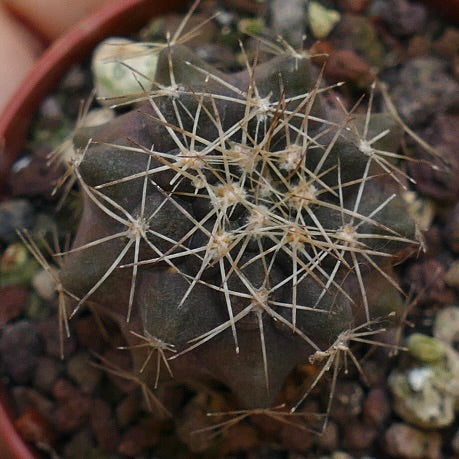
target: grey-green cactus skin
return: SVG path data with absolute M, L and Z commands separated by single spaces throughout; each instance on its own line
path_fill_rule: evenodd
M 288 374 L 317 351 L 325 351 L 342 331 L 398 311 L 402 304 L 400 295 L 391 279 L 393 258 L 414 239 L 415 226 L 400 195 L 400 179 L 377 155 L 376 150 L 396 153 L 402 132 L 388 115 L 331 115 L 324 102 L 308 59 L 286 54 L 237 74 L 225 75 L 206 64 L 184 46 L 176 45 L 164 49 L 159 56 L 154 88 L 146 102 L 100 127 L 81 129 L 74 138 L 75 146 L 84 152 L 76 172 L 84 198 L 84 211 L 73 248 L 66 258 L 60 277 L 65 287 L 82 300 L 78 308 L 87 301 L 116 317 L 129 343 L 138 343 L 130 331 L 174 345 L 177 352 L 169 362 L 176 380 L 216 380 L 228 385 L 242 408 L 265 408 L 272 406 Z M 233 156 L 235 145 L 245 147 L 253 157 L 253 164 L 241 163 Z M 207 151 L 200 166 L 183 166 L 189 152 Z M 294 163 L 276 159 L 298 142 L 300 152 Z M 240 185 L 243 194 L 233 202 L 224 194 L 228 183 Z M 136 371 L 142 366 L 147 351 L 132 349 Z M 153 381 L 157 364 L 152 361 L 142 374 Z M 216 240 L 219 234 L 231 238 L 224 251 Z M 362 144 L 384 132 L 376 143 Z M 306 184 L 305 195 L 298 195 L 301 183 Z M 260 208 L 263 214 L 259 223 L 255 219 Z M 365 238 L 358 240 L 354 228 Z

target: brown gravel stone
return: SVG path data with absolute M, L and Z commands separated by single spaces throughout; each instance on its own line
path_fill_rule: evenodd
M 77 339 L 80 345 L 85 348 L 94 352 L 99 353 L 103 351 L 104 345 L 104 341 L 102 333 L 94 319 L 92 315 L 84 317 L 78 318 L 73 325 Z
M 60 358 L 60 340 L 58 322 L 58 318 L 54 316 L 45 319 L 39 323 L 38 328 L 40 333 L 45 340 L 46 352 L 49 356 L 53 357 Z M 75 351 L 77 342 L 75 338 L 72 334 L 69 338 L 65 337 L 63 342 L 64 346 L 64 359 L 70 357 Z
M 128 425 L 135 420 L 141 408 L 142 403 L 142 399 L 140 393 L 136 392 L 132 392 L 125 397 L 118 405 L 116 409 L 116 418 L 120 427 L 124 429 Z
M 391 409 L 390 406 L 390 401 L 387 393 L 384 389 L 380 388 L 375 388 L 370 390 L 364 404 L 364 408 L 363 409 L 365 422 L 372 426 L 379 427 L 383 425 L 387 420 L 390 414 Z
M 107 349 L 103 354 L 105 359 L 115 366 L 125 371 L 132 372 L 132 367 L 131 358 L 128 352 L 120 350 L 114 349 Z M 139 386 L 131 380 L 115 375 L 108 371 L 104 372 L 110 380 L 121 392 L 126 393 L 132 392 L 134 390 Z
M 324 451 L 331 452 L 336 451 L 339 445 L 339 431 L 337 425 L 332 421 L 330 419 L 322 435 L 318 437 L 317 444 L 319 449 Z
M 53 421 L 55 427 L 59 432 L 66 433 L 70 433 L 75 432 L 81 428 L 87 423 L 90 412 L 92 408 L 92 403 L 90 398 L 79 393 L 75 397 L 65 401 L 59 405 L 54 414 Z
M 255 447 L 259 444 L 259 441 L 256 428 L 246 423 L 239 423 L 227 431 L 225 435 L 222 447 L 222 454 L 229 454 L 236 453 L 240 451 L 246 451 Z
M 4 325 L 11 320 L 21 315 L 27 302 L 29 295 L 29 293 L 26 287 L 17 285 L 0 288 L 0 326 Z
M 371 446 L 375 439 L 377 435 L 377 430 L 374 428 L 359 421 L 353 421 L 348 424 L 344 425 L 343 429 L 344 429 L 342 446 L 345 450 L 358 451 L 362 451 L 366 450 Z
M 123 433 L 117 450 L 119 454 L 123 454 L 130 457 L 133 457 L 158 444 L 160 437 L 160 424 L 156 421 L 150 418 L 146 418 Z
M 365 11 L 367 9 L 371 2 L 371 0 L 338 0 L 338 3 L 341 8 L 345 11 L 353 13 L 361 13 Z
M 372 387 L 385 384 L 386 378 L 386 370 L 387 364 L 379 361 L 373 360 L 367 359 L 369 360 L 362 361 L 361 364 L 366 381 L 370 387 Z
M 449 267 L 448 271 L 445 277 L 445 280 L 448 285 L 456 289 L 457 290 L 459 290 L 459 260 L 455 260 Z
M 407 56 L 410 58 L 428 55 L 430 51 L 430 41 L 427 37 L 420 35 L 415 35 L 410 39 L 407 50 Z
M 32 408 L 48 419 L 51 419 L 54 406 L 52 402 L 38 391 L 28 386 L 15 386 L 12 390 L 13 397 L 16 405 L 16 411 L 21 414 Z
M 67 363 L 67 371 L 72 380 L 76 382 L 83 392 L 90 395 L 94 390 L 102 377 L 102 371 L 98 368 L 91 364 L 91 356 L 86 352 L 82 351 L 77 353 L 70 358 Z
M 281 434 L 282 444 L 285 449 L 301 452 L 308 452 L 315 442 L 316 436 L 310 432 L 295 426 L 288 424 L 282 424 L 281 430 Z
M 51 392 L 56 381 L 59 376 L 63 370 L 63 363 L 55 358 L 44 356 L 39 358 L 37 366 L 35 370 L 34 381 L 34 386 L 41 390 L 45 392 Z
M 441 435 L 437 432 L 427 432 L 416 429 L 408 425 L 401 423 L 393 423 L 385 434 L 385 448 L 388 454 L 396 458 L 417 459 L 441 459 Z
M 445 57 L 453 58 L 459 51 L 459 29 L 452 27 L 447 27 L 441 37 L 435 41 L 434 46 L 434 50 L 439 54 Z
M 64 448 L 64 455 L 63 455 L 65 459 L 80 459 L 89 457 L 91 451 L 94 447 L 94 441 L 91 432 L 90 428 L 86 428 L 81 430 L 74 434 L 66 444 Z
M 331 417 L 341 424 L 348 424 L 352 418 L 358 416 L 362 411 L 364 393 L 361 386 L 357 382 L 348 380 L 350 381 L 339 381 L 336 385 L 331 414 Z
M 61 378 L 56 381 L 52 389 L 52 393 L 55 399 L 60 402 L 65 401 L 71 398 L 77 394 L 78 390 L 67 380 Z
M 119 440 L 119 432 L 110 406 L 106 401 L 99 399 L 93 400 L 90 416 L 91 426 L 95 436 L 99 444 L 100 449 L 106 452 L 110 452 L 115 451 Z

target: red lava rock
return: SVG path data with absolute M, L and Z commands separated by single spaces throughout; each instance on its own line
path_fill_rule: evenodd
M 92 402 L 90 398 L 79 393 L 76 396 L 61 403 L 57 408 L 55 412 L 53 421 L 55 427 L 59 432 L 68 433 L 75 432 L 81 428 L 87 423 L 90 412 L 92 409 Z
M 311 61 L 318 64 L 324 64 L 327 60 L 329 55 L 330 55 L 337 50 L 330 41 L 324 40 L 322 41 L 317 41 L 310 47 L 309 52 L 311 56 Z
M 21 315 L 29 297 L 29 293 L 26 287 L 15 285 L 0 288 L 0 326 L 4 325 L 11 320 Z
M 384 440 L 387 453 L 396 458 L 417 459 L 441 459 L 441 445 L 442 439 L 440 433 L 436 432 L 425 432 L 402 423 L 393 423 L 386 432 Z
M 365 422 L 372 426 L 379 427 L 385 423 L 389 416 L 391 411 L 389 398 L 387 393 L 384 389 L 380 388 L 371 389 L 365 401 L 363 410 Z
M 370 81 L 371 73 L 371 69 L 367 62 L 366 62 L 353 51 L 351 50 L 336 50 L 330 54 L 325 69 L 325 76 L 329 82 L 352 81 L 360 84 L 364 84 Z
M 60 339 L 58 323 L 58 319 L 54 316 L 45 319 L 39 323 L 38 328 L 45 341 L 46 347 L 46 353 L 50 356 L 60 358 Z M 72 335 L 68 338 L 64 335 L 64 359 L 70 357 L 76 350 L 76 338 Z
M 94 352 L 99 353 L 103 351 L 104 345 L 104 341 L 102 333 L 92 315 L 87 316 L 79 318 L 75 321 L 73 325 L 76 335 L 78 341 L 81 346 Z
M 125 432 L 124 433 L 118 446 L 117 451 L 119 454 L 123 454 L 130 457 L 133 457 L 140 454 L 144 451 L 158 444 L 160 437 L 160 424 L 151 418 L 147 418 L 138 423 Z
M 15 427 L 22 437 L 23 439 L 36 445 L 47 446 L 49 449 L 54 442 L 54 433 L 51 425 L 44 416 L 34 409 L 30 408 L 20 417 L 15 422 Z
M 57 162 L 51 166 L 48 165 L 48 159 L 49 151 L 42 150 L 22 160 L 28 163 L 23 167 L 17 167 L 22 163 L 17 163 L 13 168 L 9 181 L 9 185 L 12 195 L 16 197 L 40 197 L 46 199 L 55 199 L 51 195 L 54 188 L 59 178 L 63 175 L 64 171 L 63 167 Z
M 344 425 L 343 442 L 342 446 L 347 450 L 356 451 L 362 451 L 367 450 L 371 446 L 375 439 L 377 435 L 377 430 L 370 426 L 366 425 L 359 421 L 354 421 L 346 425 Z
M 28 382 L 32 379 L 39 357 L 42 351 L 42 343 L 36 329 L 35 325 L 25 319 L 5 325 L 0 340 L 0 357 L 8 375 L 18 384 L 24 384 Z
M 338 3 L 341 8 L 345 11 L 353 13 L 361 13 L 365 11 L 367 9 L 371 2 L 371 0 L 338 0 Z
M 287 424 L 282 424 L 281 430 L 281 434 L 282 444 L 285 449 L 291 450 L 299 452 L 308 452 L 314 444 L 316 440 L 316 436 L 312 433 L 299 427 L 293 425 Z
M 84 395 L 68 381 L 64 379 L 59 379 L 53 387 L 53 394 L 59 405 L 54 414 L 54 423 L 55 427 L 59 432 L 68 433 L 74 432 L 78 430 L 86 424 L 92 407 L 92 402 L 90 398 Z
M 119 433 L 110 405 L 106 402 L 100 399 L 95 399 L 92 405 L 90 417 L 91 426 L 95 436 L 99 444 L 99 448 L 106 452 L 110 452 L 115 451 L 119 440 Z

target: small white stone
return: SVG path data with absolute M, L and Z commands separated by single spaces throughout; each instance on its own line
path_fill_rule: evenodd
M 418 368 L 415 368 L 408 373 L 408 381 L 413 391 L 417 392 L 421 390 L 424 386 L 427 380 L 431 378 L 433 371 L 430 367 L 422 367 Z
M 141 43 L 137 43 L 123 38 L 109 38 L 98 45 L 93 55 L 91 67 L 97 96 L 102 104 L 108 106 L 112 105 L 120 101 L 116 98 L 123 98 L 123 103 L 128 97 L 126 96 L 137 94 L 142 92 L 141 84 L 147 91 L 151 88 L 153 79 L 156 72 L 158 57 L 149 47 Z M 108 97 L 108 101 L 103 99 Z
M 39 296 L 43 299 L 47 301 L 52 301 L 56 296 L 55 284 L 53 280 L 49 274 L 44 270 L 39 270 L 34 276 L 32 280 L 32 284 L 35 290 Z
M 82 121 L 82 127 L 93 127 L 101 125 L 106 123 L 112 120 L 115 116 L 115 112 L 107 106 L 102 108 L 96 108 L 89 111 Z

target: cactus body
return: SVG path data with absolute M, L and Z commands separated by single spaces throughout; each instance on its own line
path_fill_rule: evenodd
M 131 331 L 176 348 L 177 354 L 169 353 L 171 370 L 177 380 L 217 380 L 229 386 L 242 408 L 266 408 L 272 405 L 287 376 L 296 365 L 307 362 L 314 353 L 326 351 L 344 331 L 397 311 L 402 302 L 392 275 L 393 258 L 414 239 L 415 227 L 400 196 L 402 178 L 393 166 L 401 132 L 396 123 L 387 115 L 331 113 L 322 99 L 323 88 L 317 84 L 308 58 L 289 54 L 227 76 L 205 64 L 184 46 L 172 45 L 160 53 L 154 86 L 141 105 L 104 125 L 80 130 L 74 139 L 81 156 L 76 172 L 84 197 L 84 212 L 72 250 L 67 256 L 60 276 L 66 288 L 80 298 L 76 311 L 87 301 L 116 317 L 129 342 L 139 343 Z M 143 365 L 146 350 L 132 350 L 137 370 Z M 142 374 L 153 381 L 157 369 L 152 361 Z

